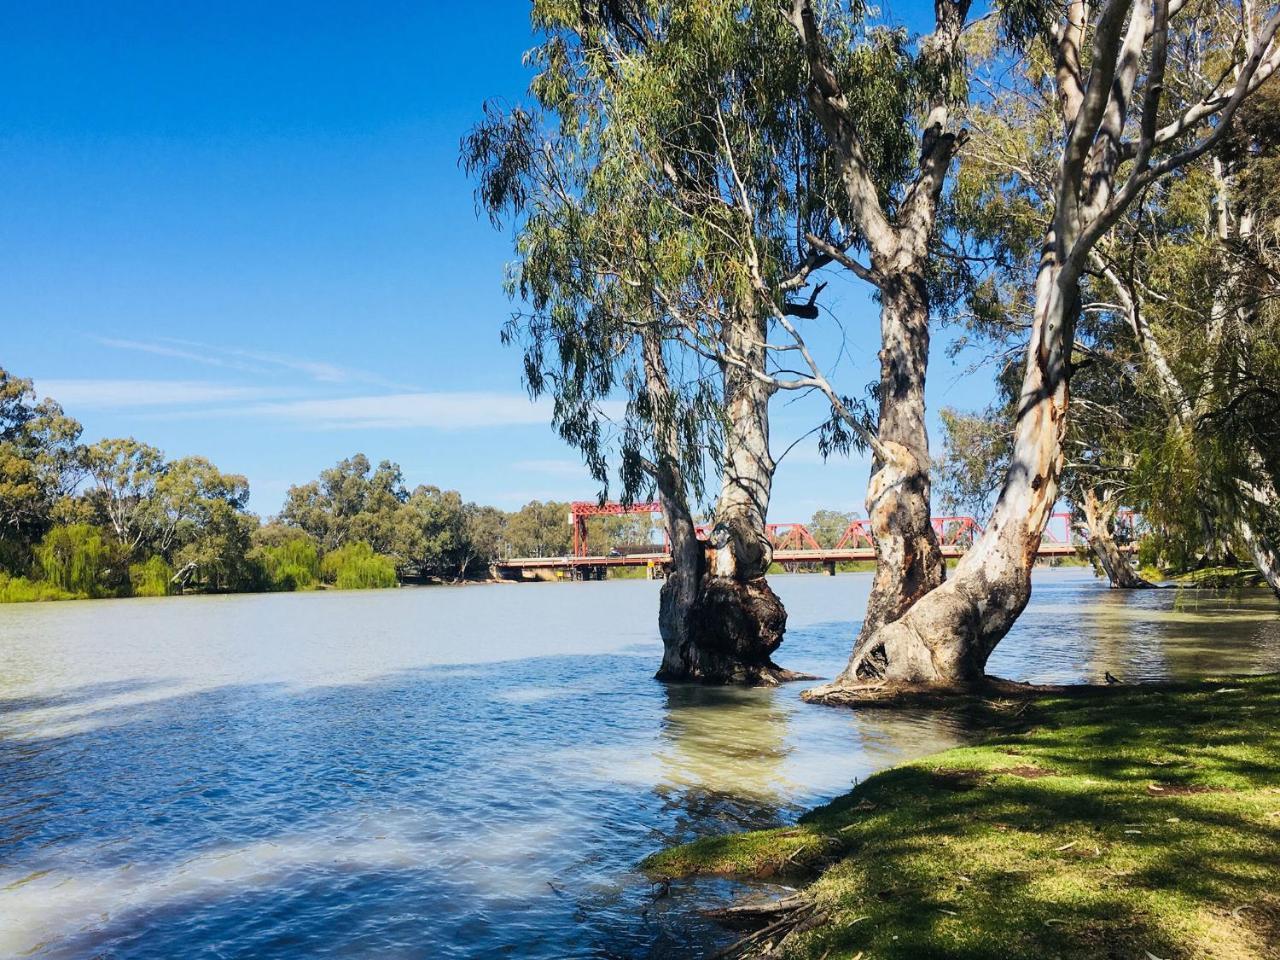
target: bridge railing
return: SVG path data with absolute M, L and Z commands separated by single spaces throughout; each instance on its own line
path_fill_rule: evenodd
M 584 558 L 590 555 L 586 521 L 591 517 L 661 513 L 661 504 L 655 501 L 630 504 L 579 501 L 571 504 L 568 521 L 573 527 L 573 558 Z M 968 548 L 984 533 L 984 526 L 971 516 L 938 516 L 930 519 L 941 547 Z M 805 524 L 793 522 L 767 523 L 765 531 L 775 551 L 821 551 L 825 549 Z M 1041 544 L 1063 548 L 1088 546 L 1088 529 L 1068 512 L 1059 512 L 1051 515 L 1041 539 Z M 875 549 L 870 520 L 852 519 L 831 550 L 840 551 Z M 1117 536 L 1122 542 L 1135 540 L 1139 531 L 1140 519 L 1132 510 L 1117 511 L 1115 523 Z M 710 534 L 712 524 L 697 524 L 695 534 L 704 541 Z M 669 540 L 664 526 L 662 551 L 669 554 Z

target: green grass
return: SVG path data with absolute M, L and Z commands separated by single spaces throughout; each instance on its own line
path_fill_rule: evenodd
M 781 955 L 802 958 L 1135 958 L 1280 958 L 1280 675 L 1177 687 L 1091 691 L 1011 707 L 992 723 L 1009 731 L 979 746 L 951 750 L 873 776 L 842 798 L 805 816 L 795 828 L 705 839 L 657 854 L 643 865 L 652 876 L 796 874 L 812 881 L 807 890 L 823 923 L 786 939 Z

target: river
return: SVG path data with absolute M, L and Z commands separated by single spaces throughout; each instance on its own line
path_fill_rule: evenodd
M 655 582 L 619 581 L 7 605 L 0 608 L 0 956 L 64 958 L 673 958 L 699 956 L 725 935 L 696 917 L 694 902 L 733 893 L 727 884 L 680 885 L 662 897 L 632 867 L 666 843 L 744 827 L 780 824 L 884 766 L 965 741 L 973 733 L 946 711 L 854 713 L 802 704 L 799 683 L 775 691 L 663 687 L 650 679 L 658 661 Z M 1280 669 L 1280 615 L 1263 593 L 1110 592 L 1085 570 L 1038 572 L 1032 604 L 991 660 L 992 673 L 1038 681 L 1100 680 L 1105 669 L 1129 681 Z M 791 624 L 778 662 L 829 677 L 842 665 L 870 580 L 857 575 L 775 577 Z

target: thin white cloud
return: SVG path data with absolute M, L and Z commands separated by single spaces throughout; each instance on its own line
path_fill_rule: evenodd
M 367 371 L 345 367 L 324 361 L 274 352 L 219 346 L 198 341 L 175 338 L 162 338 L 147 341 L 119 338 L 93 337 L 97 342 L 110 348 L 150 354 L 210 366 L 258 374 L 288 371 L 296 372 L 315 382 L 324 383 L 360 383 L 398 389 L 413 389 Z
M 179 341 L 165 342 L 138 341 L 127 339 L 94 337 L 98 343 L 116 349 L 139 352 L 221 368 L 258 373 L 268 373 L 266 368 L 229 361 L 223 358 L 172 345 Z
M 238 401 L 259 401 L 281 395 L 279 391 L 256 387 L 235 386 L 201 381 L 109 379 L 40 379 L 36 384 L 39 394 L 53 398 L 72 414 L 79 409 L 109 409 L 179 407 Z
M 311 399 L 255 404 L 241 411 L 248 415 L 293 422 L 322 429 L 393 429 L 414 428 L 455 429 L 543 424 L 550 423 L 550 403 L 543 401 L 531 402 L 525 394 L 476 392 L 418 392 L 326 399 Z

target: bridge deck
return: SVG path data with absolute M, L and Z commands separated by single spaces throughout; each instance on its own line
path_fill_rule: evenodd
M 658 565 L 670 563 L 670 554 L 661 552 L 615 556 L 573 556 L 510 558 L 496 562 L 494 566 L 500 570 L 549 569 L 584 567 L 613 567 Z M 855 548 L 774 550 L 774 561 L 778 563 L 834 563 L 875 559 L 875 550 L 869 546 Z M 1053 542 L 1042 542 L 1037 555 L 1041 557 L 1075 556 L 1078 545 Z M 965 546 L 948 544 L 941 547 L 944 558 L 958 558 L 967 550 Z

